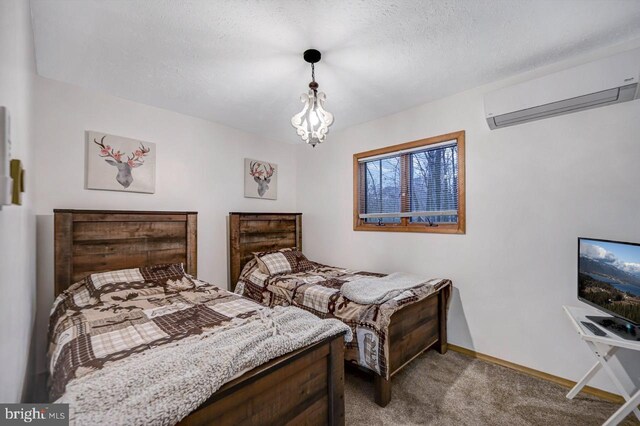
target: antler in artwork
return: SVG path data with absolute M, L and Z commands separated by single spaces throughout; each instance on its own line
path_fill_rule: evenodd
M 250 164 L 250 175 L 254 177 L 255 178 L 261 178 L 264 172 L 260 170 L 259 171 L 261 163 L 253 161 Z
M 121 159 L 124 154 L 118 150 L 117 152 L 109 145 L 105 145 L 104 140 L 106 137 L 106 135 L 102 137 L 99 143 L 94 137 L 94 143 L 101 147 L 100 156 L 104 158 L 113 158 L 117 163 L 122 163 Z
M 127 156 L 128 161 L 127 162 L 128 165 L 133 168 L 138 167 L 144 164 L 143 157 L 147 155 L 150 151 L 150 148 L 145 148 L 141 142 L 140 148 L 133 153 L 132 156 Z
M 264 180 L 269 179 L 274 173 L 275 169 L 272 165 L 268 163 L 266 164 L 255 161 L 250 162 L 250 170 L 249 174 L 255 178 L 258 178 Z M 262 170 L 260 169 L 262 166 Z M 268 164 L 268 169 L 267 167 Z
M 265 179 L 266 179 L 270 178 L 273 174 L 275 170 L 275 169 L 271 164 L 267 163 L 269 167 L 269 170 L 267 170 L 267 168 L 264 164 L 263 166 L 266 172 Z

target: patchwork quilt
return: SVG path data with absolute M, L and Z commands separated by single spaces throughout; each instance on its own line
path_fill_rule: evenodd
M 355 339 L 345 345 L 345 359 L 371 370 L 385 378 L 389 378 L 388 357 L 389 353 L 388 340 L 388 330 L 391 316 L 401 308 L 424 299 L 440 289 L 445 292 L 448 301 L 452 286 L 451 281 L 446 279 L 431 279 L 420 285 L 407 290 L 395 297 L 381 304 L 358 304 L 343 296 L 340 290 L 344 283 L 368 277 L 382 277 L 386 274 L 357 271 L 314 263 L 313 267 L 300 272 L 269 275 L 261 272 L 255 259 L 251 259 L 244 268 L 235 291 L 267 306 L 295 306 L 306 310 L 321 318 L 337 318 L 350 327 Z
M 246 298 L 198 280 L 186 274 L 181 265 L 160 265 L 91 275 L 73 285 L 55 300 L 50 316 L 49 341 L 50 397 L 55 400 L 65 393 L 70 385 L 82 383 L 86 386 L 94 386 L 98 377 L 104 377 L 107 372 L 134 358 L 133 370 L 143 370 L 143 360 L 152 360 L 160 348 L 171 348 L 188 343 L 202 345 L 208 341 L 217 342 L 231 331 L 247 336 L 248 330 L 254 330 L 255 339 L 235 352 L 231 348 L 239 344 L 237 339 L 225 343 L 227 352 L 245 356 L 251 348 L 262 348 L 259 356 L 253 353 L 246 366 L 239 361 L 230 367 L 223 365 L 219 367 L 227 374 L 237 366 L 252 367 L 251 361 L 271 359 L 293 349 L 312 343 L 315 339 L 350 331 L 338 321 L 324 322 L 309 314 L 296 309 L 292 312 L 278 313 Z M 279 317 L 293 319 L 304 324 L 307 336 L 300 336 L 276 321 Z M 185 373 L 165 365 L 167 371 L 155 371 L 161 376 Z M 203 382 L 209 384 L 215 382 L 210 375 Z M 196 373 L 192 367 L 188 376 L 193 377 Z M 138 378 L 137 382 L 144 383 L 146 379 Z M 84 380 L 91 374 L 90 381 Z

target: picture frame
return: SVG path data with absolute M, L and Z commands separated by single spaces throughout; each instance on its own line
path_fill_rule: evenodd
M 155 193 L 156 175 L 156 144 L 95 131 L 86 131 L 86 159 L 85 163 L 86 189 L 93 190 L 104 190 L 143 193 Z

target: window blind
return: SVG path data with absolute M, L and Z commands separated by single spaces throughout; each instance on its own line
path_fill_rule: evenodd
M 359 164 L 360 181 L 359 196 L 359 217 L 367 222 L 384 223 L 399 223 L 401 218 L 406 217 L 413 223 L 456 223 L 458 212 L 458 172 L 457 143 L 450 141 L 431 146 L 401 151 L 385 155 L 360 159 Z
M 429 145 L 428 147 L 421 146 L 416 148 L 412 148 L 399 150 L 392 153 L 382 154 L 358 159 L 358 163 L 362 163 L 370 161 L 400 156 L 404 154 L 408 154 L 416 152 L 420 152 L 428 150 L 432 150 L 440 148 L 453 146 L 457 145 L 455 140 L 453 141 L 447 141 Z

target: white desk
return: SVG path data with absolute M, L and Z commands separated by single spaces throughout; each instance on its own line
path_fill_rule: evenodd
M 604 370 L 626 401 L 604 424 L 605 426 L 616 425 L 622 421 L 627 415 L 633 411 L 636 417 L 640 420 L 640 411 L 637 407 L 640 403 L 640 388 L 633 395 L 629 395 L 608 362 L 619 348 L 623 348 L 640 351 L 640 342 L 623 339 L 597 324 L 593 323 L 606 332 L 608 336 L 597 336 L 581 324 L 581 321 L 594 323 L 585 317 L 588 315 L 603 316 L 602 312 L 593 309 L 563 306 L 564 310 L 578 334 L 596 357 L 597 362 L 571 390 L 566 396 L 569 400 L 576 396 L 580 391 L 600 369 Z

